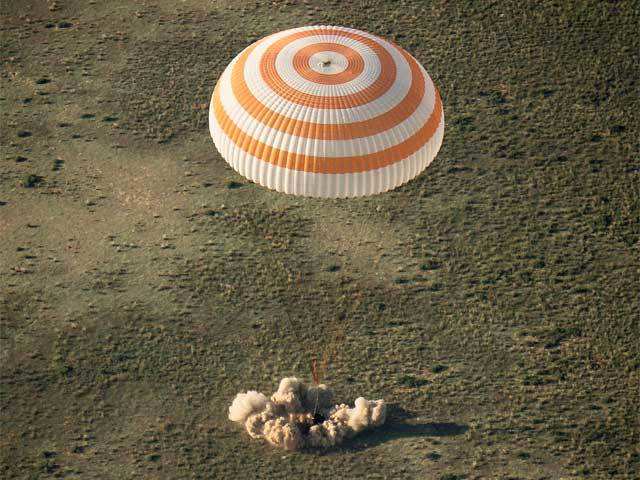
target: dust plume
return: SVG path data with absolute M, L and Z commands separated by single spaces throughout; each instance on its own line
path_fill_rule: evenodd
M 333 404 L 333 391 L 323 384 L 309 386 L 293 376 L 282 379 L 276 392 L 269 398 L 256 390 L 238 394 L 229 408 L 229 419 L 243 425 L 250 436 L 257 439 L 264 439 L 272 445 L 289 450 L 297 450 L 309 447 L 331 447 L 339 444 L 366 429 L 383 425 L 386 415 L 386 406 L 383 400 L 367 400 L 362 397 L 357 398 L 353 409 L 345 404 Z

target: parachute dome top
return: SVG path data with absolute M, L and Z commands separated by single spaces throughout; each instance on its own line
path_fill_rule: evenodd
M 419 175 L 434 159 L 442 143 L 444 131 L 444 116 L 439 92 L 426 71 L 412 56 L 400 47 L 372 34 L 348 28 L 329 26 L 310 26 L 274 33 L 245 48 L 226 68 L 214 89 L 209 112 L 210 133 L 222 157 L 240 174 L 261 185 L 289 194 L 329 198 L 352 197 L 376 194 L 395 188 Z

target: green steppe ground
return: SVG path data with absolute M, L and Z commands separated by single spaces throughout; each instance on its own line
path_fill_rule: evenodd
M 138 1 L 1 0 L 0 162 L 0 478 L 12 479 L 59 478 L 77 479 L 278 478 L 325 479 L 640 478 L 640 74 L 640 4 L 632 1 L 575 2 L 331 1 L 142 0 Z M 366 30 L 396 40 L 425 65 L 442 92 L 447 124 L 442 152 L 424 174 L 396 191 L 362 200 L 326 201 L 288 197 L 251 184 L 228 168 L 213 146 L 207 131 L 207 102 L 224 66 L 245 46 L 271 32 L 307 24 L 338 24 Z M 309 359 L 323 350 L 334 354 L 325 376 L 341 401 L 383 397 L 391 404 L 388 425 L 330 452 L 286 453 L 251 440 L 225 417 L 234 394 L 252 387 L 271 392 L 283 375 L 309 376 Z

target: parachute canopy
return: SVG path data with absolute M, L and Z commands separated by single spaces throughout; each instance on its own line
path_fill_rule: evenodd
M 439 92 L 426 71 L 411 55 L 396 45 L 369 33 L 348 28 L 329 26 L 311 26 L 282 31 L 259 40 L 242 51 L 226 68 L 214 89 L 209 112 L 210 133 L 217 148 L 225 160 L 239 173 L 259 184 L 288 194 L 334 198 L 370 195 L 393 189 L 415 177 L 433 161 L 440 147 L 444 132 L 444 116 Z

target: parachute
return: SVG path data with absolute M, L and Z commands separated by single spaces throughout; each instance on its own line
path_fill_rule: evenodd
M 434 159 L 442 143 L 444 132 L 444 114 L 439 92 L 428 74 L 415 58 L 398 46 L 377 36 L 355 29 L 331 26 L 310 26 L 282 31 L 263 38 L 243 50 L 226 68 L 214 89 L 209 110 L 209 128 L 216 148 L 233 169 L 254 182 L 283 193 L 313 197 L 334 198 L 366 196 L 394 189 L 419 175 Z

